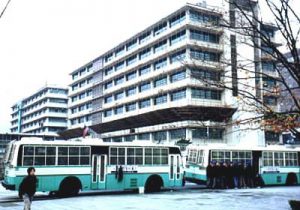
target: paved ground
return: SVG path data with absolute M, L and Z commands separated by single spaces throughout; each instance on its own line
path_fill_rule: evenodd
M 180 210 L 184 209 L 193 210 L 253 210 L 289 210 L 288 199 L 296 199 L 300 200 L 300 186 L 296 187 L 271 187 L 259 189 L 216 190 L 194 189 L 158 193 L 156 194 L 135 194 L 119 195 L 121 194 L 108 195 L 78 196 L 79 197 L 50 200 L 36 201 L 33 202 L 32 210 L 101 210 L 119 210 L 123 209 L 130 210 L 139 210 L 143 209 L 148 210 Z M 22 202 L 13 202 L 11 203 L 0 203 L 0 210 L 22 210 Z M 15 197 L 17 193 L 4 190 L 3 188 L 0 188 L 0 200 L 8 198 Z

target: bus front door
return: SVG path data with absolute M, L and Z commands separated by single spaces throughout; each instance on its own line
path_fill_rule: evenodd
M 169 158 L 169 164 L 170 168 L 169 173 L 170 186 L 174 186 L 176 185 L 176 181 L 181 179 L 180 174 L 180 165 L 181 165 L 180 161 L 181 159 L 180 155 L 170 155 Z
M 94 189 L 105 189 L 106 187 L 106 172 L 107 160 L 107 156 L 105 155 L 93 155 L 92 160 L 92 179 L 91 188 Z

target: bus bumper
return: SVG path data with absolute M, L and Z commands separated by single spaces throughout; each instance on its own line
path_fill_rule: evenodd
M 15 190 L 15 185 L 13 185 L 5 183 L 5 181 L 2 181 L 1 183 L 4 188 L 8 190 Z

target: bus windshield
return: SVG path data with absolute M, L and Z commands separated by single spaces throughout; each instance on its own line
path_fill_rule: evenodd
M 4 164 L 8 164 L 11 163 L 12 160 L 14 155 L 15 146 L 14 142 L 16 141 L 11 141 L 7 146 L 5 154 Z

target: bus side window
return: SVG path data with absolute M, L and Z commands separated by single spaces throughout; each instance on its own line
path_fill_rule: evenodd
M 34 151 L 34 147 L 32 146 L 24 146 L 23 161 L 23 166 L 31 166 L 33 165 Z

